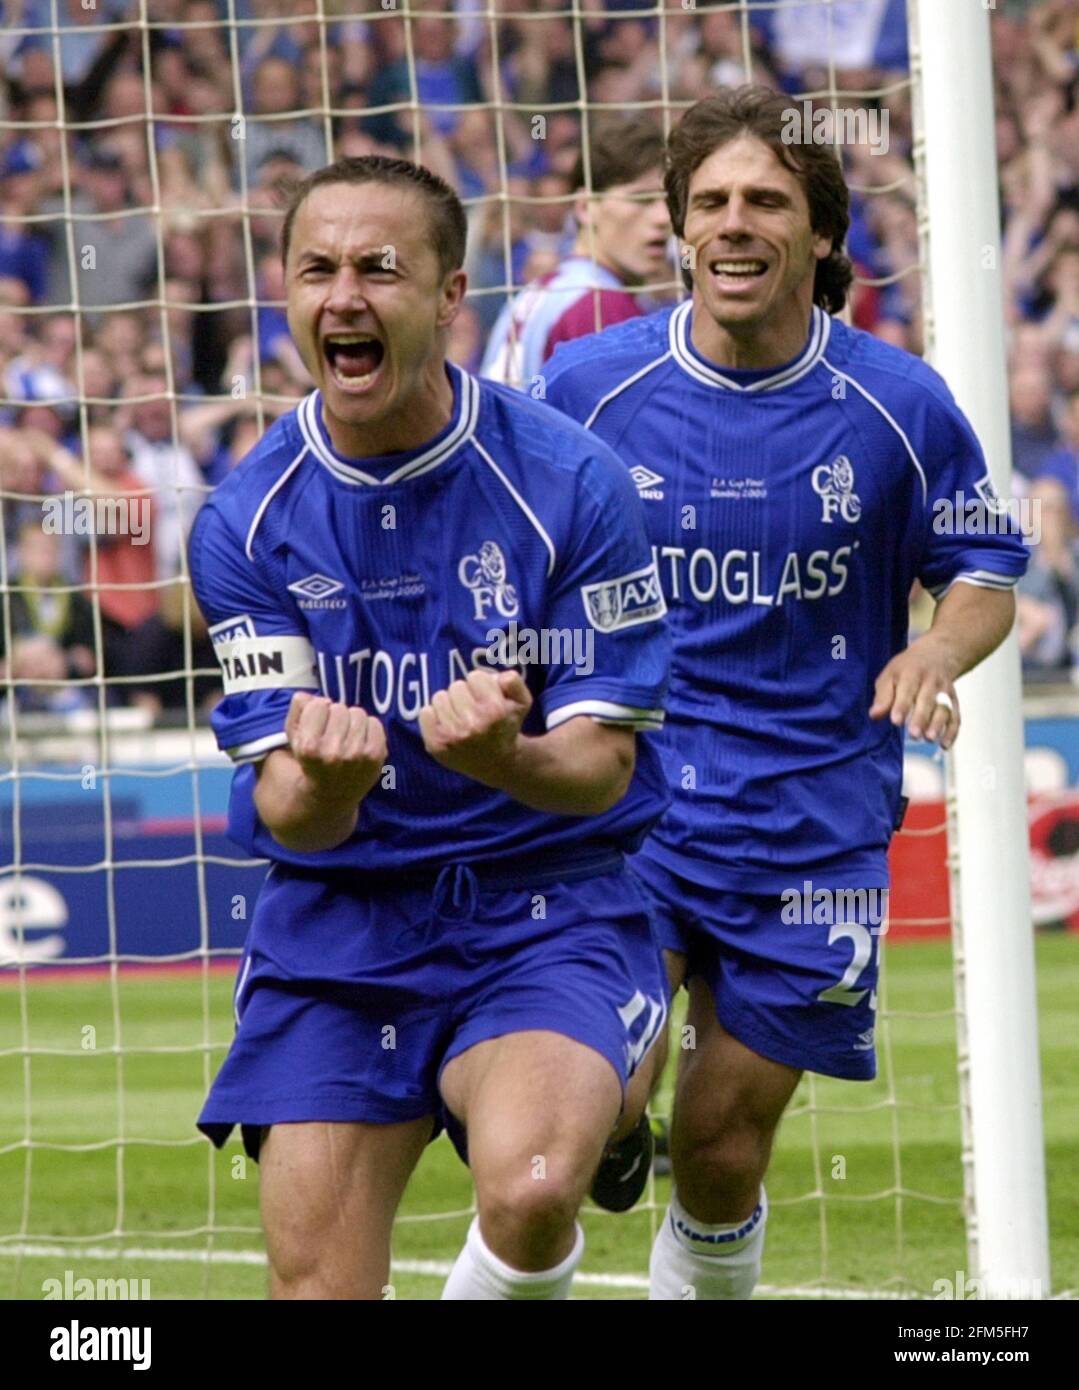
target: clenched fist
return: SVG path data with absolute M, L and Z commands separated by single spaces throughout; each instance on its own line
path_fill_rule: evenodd
M 522 677 L 515 671 L 472 670 L 465 679 L 453 682 L 447 689 L 437 692 L 419 714 L 420 729 L 427 752 L 443 766 L 494 788 L 501 786 L 512 762 L 521 726 L 532 704 L 532 697 Z
M 308 779 L 322 788 L 334 801 L 362 799 L 376 782 L 388 752 L 386 736 L 381 722 L 358 707 L 346 705 L 304 692 L 296 692 L 292 698 L 285 727 L 290 749 Z

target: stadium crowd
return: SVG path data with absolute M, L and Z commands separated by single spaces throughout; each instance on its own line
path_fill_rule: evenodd
M 916 353 L 923 348 L 910 96 L 901 0 L 889 0 L 885 22 L 867 45 L 854 28 L 828 51 L 818 8 L 738 11 L 668 0 L 661 24 L 654 0 L 616 0 L 617 18 L 592 0 L 577 36 L 564 0 L 500 0 L 494 25 L 472 0 L 428 0 L 408 25 L 394 7 L 336 0 L 295 0 L 236 0 L 232 32 L 225 0 L 149 0 L 150 29 L 139 29 L 136 0 L 57 0 L 62 33 L 52 31 L 53 0 L 0 0 L 0 501 L 3 523 L 0 578 L 14 588 L 0 632 L 0 654 L 19 685 L 20 704 L 53 710 L 96 704 L 96 652 L 103 652 L 110 700 L 158 707 L 183 705 L 185 652 L 203 669 L 213 664 L 177 583 L 187 527 L 206 493 L 244 456 L 266 424 L 306 394 L 310 381 L 288 334 L 278 243 L 282 187 L 337 156 L 376 153 L 417 158 L 447 179 L 467 202 L 471 298 L 453 327 L 452 359 L 478 371 L 511 288 L 551 274 L 573 251 L 580 229 L 573 199 L 581 180 L 582 103 L 589 103 L 589 145 L 628 107 L 662 125 L 662 103 L 690 104 L 720 84 L 761 81 L 793 93 L 828 90 L 830 68 L 851 106 L 871 105 L 888 115 L 886 149 L 865 142 L 842 149 L 854 206 L 848 248 L 860 278 L 851 307 L 854 323 Z M 1028 678 L 1068 678 L 1079 650 L 1079 0 L 999 0 L 992 17 L 1004 242 L 1003 267 L 1016 493 L 1040 499 L 1041 540 L 1020 595 L 1020 636 Z M 146 497 L 152 512 L 151 544 L 134 535 L 42 535 L 42 497 L 82 487 L 95 497 Z M 669 257 L 631 311 L 654 306 L 680 292 L 676 261 Z M 216 683 L 207 676 L 196 695 L 210 699 Z M 100 631 L 95 622 L 91 584 L 100 596 Z

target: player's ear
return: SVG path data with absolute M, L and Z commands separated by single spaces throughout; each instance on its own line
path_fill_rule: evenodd
M 832 252 L 834 241 L 830 235 L 819 234 L 815 234 L 813 245 L 813 252 L 816 259 L 823 260 L 827 258 Z
M 582 191 L 576 195 L 573 205 L 573 212 L 579 228 L 584 228 L 588 225 L 590 216 L 590 200 L 588 194 Z
M 458 269 L 449 273 L 443 281 L 441 292 L 441 301 L 437 325 L 441 328 L 449 327 L 456 317 L 464 300 L 467 289 L 467 276 L 463 270 Z

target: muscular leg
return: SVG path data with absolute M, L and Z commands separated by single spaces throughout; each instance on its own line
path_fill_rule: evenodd
M 759 1277 L 767 1213 L 762 1185 L 779 1121 L 802 1072 L 760 1056 L 731 1036 L 716 1019 L 712 992 L 700 977 L 691 980 L 688 1022 L 696 1029 L 695 1046 L 682 1053 L 675 1097 L 671 1139 L 674 1190 L 653 1249 L 650 1271 L 652 1299 L 737 1299 L 749 1297 Z
M 557 1033 L 532 1029 L 479 1043 L 449 1062 L 442 1073 L 441 1090 L 448 1107 L 468 1126 L 470 1163 L 477 1191 L 478 1233 L 487 1252 L 508 1269 L 506 1278 L 551 1271 L 571 1257 L 577 1244 L 576 1215 L 621 1105 L 621 1086 L 612 1065 L 597 1052 Z M 454 1290 L 464 1284 L 451 1275 L 448 1297 L 483 1296 Z
M 695 1047 L 682 1053 L 674 1104 L 671 1139 L 672 1163 L 680 1201 L 697 1219 L 710 1224 L 743 1221 L 753 1213 L 770 1157 L 776 1127 L 803 1073 L 796 1069 L 764 1058 L 733 1038 L 717 1020 L 712 994 L 703 978 L 691 980 L 688 1022 L 696 1029 Z
M 399 1124 L 298 1123 L 273 1125 L 265 1132 L 260 1154 L 260 1200 L 271 1271 L 272 1299 L 381 1299 L 389 1277 L 390 1235 L 396 1208 L 430 1134 L 433 1122 L 430 1117 Z

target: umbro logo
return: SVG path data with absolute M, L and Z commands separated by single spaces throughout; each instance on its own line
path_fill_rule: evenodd
M 312 599 L 325 598 L 341 590 L 345 586 L 341 582 L 317 573 L 311 575 L 304 579 L 293 583 L 288 586 L 289 591 L 302 597 Z
M 345 588 L 342 582 L 319 573 L 315 573 L 288 585 L 288 591 L 298 596 L 298 606 L 304 610 L 329 608 L 340 609 L 347 607 L 346 600 L 332 597 Z
M 664 492 L 656 487 L 665 481 L 663 476 L 640 464 L 629 470 L 630 475 L 641 497 L 651 500 L 663 500 Z

